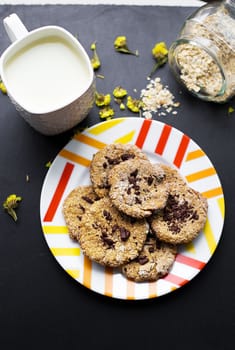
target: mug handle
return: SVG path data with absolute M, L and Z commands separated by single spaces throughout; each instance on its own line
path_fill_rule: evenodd
M 21 39 L 22 38 L 28 34 L 28 31 L 18 16 L 14 13 L 10 15 L 3 20 L 4 27 L 8 36 L 12 43 L 17 40 Z

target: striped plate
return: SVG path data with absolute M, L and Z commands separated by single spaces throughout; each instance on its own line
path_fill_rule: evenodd
M 44 235 L 51 252 L 63 269 L 77 281 L 91 290 L 110 297 L 122 299 L 146 299 L 160 296 L 175 290 L 187 283 L 205 266 L 214 252 L 221 236 L 225 213 L 223 192 L 219 178 L 213 165 L 201 148 L 186 135 L 169 125 L 156 121 L 139 118 L 118 118 L 95 125 L 74 137 L 57 156 L 47 173 L 42 190 L 40 208 L 41 222 Z M 179 251 L 174 264 L 169 274 L 156 282 L 146 283 L 135 283 L 124 278 L 118 270 L 100 266 L 86 258 L 82 253 L 78 244 L 69 238 L 62 213 L 62 203 L 71 190 L 77 186 L 90 184 L 89 167 L 93 154 L 106 145 L 111 143 L 131 143 L 136 145 L 144 151 L 152 162 L 162 162 L 178 168 L 191 187 L 200 192 L 208 199 L 209 208 L 207 221 L 204 229 L 192 243 L 181 247 Z

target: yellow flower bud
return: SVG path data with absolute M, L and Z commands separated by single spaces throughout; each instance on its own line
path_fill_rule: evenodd
M 127 104 L 126 104 L 129 110 L 130 110 L 135 113 L 139 113 L 140 111 L 141 106 L 142 108 L 142 102 L 140 100 L 132 98 L 133 97 L 129 96 L 127 98 Z
M 126 96 L 127 94 L 127 90 L 124 89 L 120 86 L 116 87 L 113 91 L 113 95 L 114 97 L 120 99 L 118 98 L 122 98 Z
M 105 119 L 107 120 L 111 119 L 114 114 L 114 110 L 112 108 L 108 107 L 104 107 L 104 108 L 100 110 L 99 114 L 101 119 Z
M 3 92 L 1 93 L 7 94 L 7 91 L 5 86 L 3 82 L 1 80 L 0 85 L 0 90 Z
M 158 42 L 160 43 L 156 43 L 152 50 L 152 54 L 154 58 L 158 60 L 163 58 L 167 56 L 168 54 L 168 50 L 166 46 L 165 42 Z
M 15 194 L 10 194 L 6 199 L 3 204 L 3 207 L 7 212 L 14 220 L 15 221 L 17 221 L 17 216 L 15 210 L 18 206 L 19 203 L 22 199 L 22 197 L 18 196 Z
M 114 41 L 114 46 L 115 50 L 122 53 L 129 54 L 133 55 L 138 56 L 138 51 L 132 52 L 134 51 L 130 51 L 127 44 L 127 40 L 126 36 L 118 36 Z
M 109 94 L 103 95 L 105 94 L 101 94 L 97 92 L 96 91 L 95 98 L 95 102 L 98 107 L 107 106 L 110 104 L 111 100 L 111 95 Z

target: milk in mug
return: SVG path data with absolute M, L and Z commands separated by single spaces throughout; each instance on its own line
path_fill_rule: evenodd
M 89 68 L 85 59 L 72 45 L 61 37 L 54 35 L 39 39 L 27 45 L 9 58 L 5 63 L 4 69 L 7 82 L 12 94 L 17 102 L 26 110 L 30 112 L 44 113 L 58 109 L 72 102 L 86 91 L 90 77 Z

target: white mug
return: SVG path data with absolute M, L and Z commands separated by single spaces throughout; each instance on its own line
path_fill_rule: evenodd
M 35 129 L 45 135 L 55 135 L 70 129 L 83 120 L 87 115 L 94 104 L 95 86 L 95 75 L 89 58 L 83 47 L 73 35 L 63 28 L 58 26 L 46 26 L 30 31 L 27 30 L 19 18 L 16 14 L 12 14 L 4 19 L 3 23 L 6 31 L 12 43 L 3 53 L 0 60 L 0 72 L 1 78 L 7 90 L 8 95 L 18 111 L 29 124 Z

